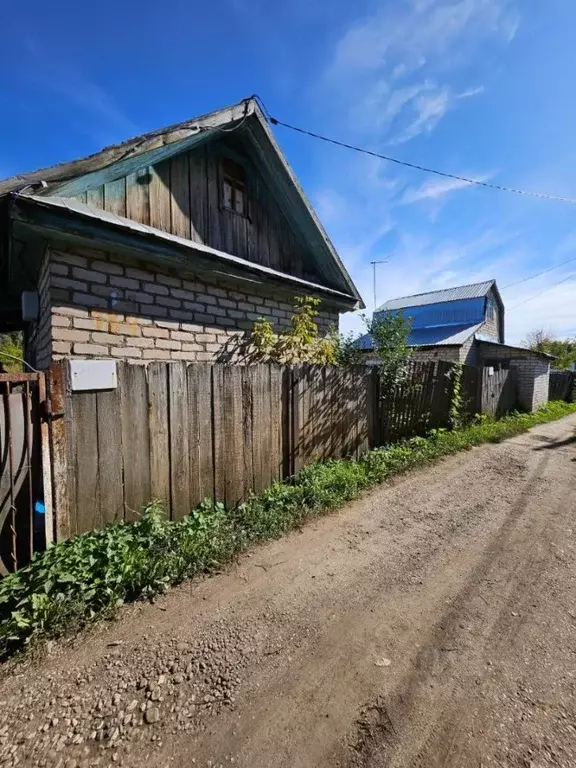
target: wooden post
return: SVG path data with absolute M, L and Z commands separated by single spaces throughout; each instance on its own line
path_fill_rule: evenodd
M 71 532 L 70 521 L 70 507 L 68 473 L 68 439 L 66 414 L 69 410 L 68 375 L 68 364 L 64 361 L 52 363 L 48 372 L 47 381 L 47 412 L 52 474 L 52 512 L 54 520 L 53 537 L 58 542 L 70 537 Z
M 291 447 L 292 464 L 291 471 L 294 475 L 301 467 L 301 456 L 300 435 L 301 431 L 300 406 L 300 394 L 301 390 L 300 381 L 302 374 L 302 366 L 293 366 L 291 370 L 291 416 L 292 414 Z
M 38 400 L 41 409 L 44 409 L 44 418 L 41 419 L 40 426 L 42 474 L 42 487 L 45 512 L 44 516 L 45 530 L 45 541 L 46 547 L 50 546 L 54 541 L 55 532 L 53 508 L 53 494 L 51 453 L 50 446 L 50 425 L 48 416 L 49 406 L 47 395 L 46 375 L 42 373 L 39 375 L 38 388 Z
M 381 432 L 380 405 L 380 372 L 378 366 L 373 366 L 370 375 L 368 382 L 369 391 L 368 398 L 368 419 L 369 447 L 372 448 L 378 447 L 382 438 Z

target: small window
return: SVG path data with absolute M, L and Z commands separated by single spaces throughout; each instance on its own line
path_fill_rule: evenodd
M 493 300 L 489 297 L 487 300 L 486 312 L 486 316 L 487 320 L 494 320 L 495 316 L 495 308 Z
M 222 160 L 221 168 L 222 174 L 222 207 L 235 212 L 243 216 L 247 216 L 246 176 L 244 168 L 239 164 L 227 158 Z

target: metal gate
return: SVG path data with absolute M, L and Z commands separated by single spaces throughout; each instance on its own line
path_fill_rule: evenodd
M 0 574 L 4 575 L 17 569 L 29 562 L 34 552 L 45 548 L 52 540 L 50 465 L 47 425 L 42 418 L 46 389 L 44 374 L 40 373 L 0 374 Z

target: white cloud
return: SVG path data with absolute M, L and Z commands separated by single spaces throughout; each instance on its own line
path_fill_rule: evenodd
M 413 105 L 416 116 L 400 133 L 393 138 L 392 143 L 403 143 L 412 139 L 424 132 L 431 132 L 445 115 L 450 106 L 450 96 L 448 88 L 442 88 L 434 93 L 425 95 L 419 95 L 414 101 Z
M 472 52 L 486 40 L 495 36 L 509 40 L 511 19 L 517 21 L 509 6 L 509 0 L 430 0 L 416 2 L 405 1 L 383 7 L 371 15 L 355 21 L 336 43 L 319 86 L 332 105 L 342 110 L 351 128 L 363 133 L 392 132 L 394 143 L 406 142 L 425 132 L 431 132 L 448 112 L 460 101 L 483 93 L 483 86 L 468 86 L 457 92 L 451 83 L 445 82 L 447 74 L 454 71 L 458 64 L 468 62 Z M 425 66 L 428 77 L 417 76 Z
M 429 2 L 406 2 L 394 4 L 394 11 L 389 4 L 369 16 L 355 22 L 345 33 L 337 44 L 331 68 L 332 73 L 376 70 L 389 63 L 389 59 L 395 57 L 401 60 L 394 63 L 401 66 L 404 73 L 421 67 L 431 59 L 436 59 L 450 53 L 454 43 L 462 37 L 472 37 L 475 41 L 487 35 L 499 34 L 510 40 L 517 26 L 517 16 L 511 11 L 507 0 L 451 0 L 443 2 L 433 0 Z
M 483 93 L 485 89 L 484 86 L 479 86 L 475 87 L 469 88 L 458 94 L 457 97 L 459 99 L 463 99 L 470 98 Z
M 407 188 L 401 199 L 401 203 L 408 204 L 430 200 L 435 201 L 454 191 L 469 188 L 474 185 L 462 180 L 438 177 L 434 177 L 429 179 L 418 187 Z M 494 174 L 473 174 L 463 173 L 462 176 L 484 182 L 492 178 Z
M 432 133 L 450 113 L 462 108 L 485 91 L 480 79 L 486 70 L 474 64 L 486 60 L 484 46 L 497 42 L 508 43 L 518 22 L 510 0 L 395 0 L 394 4 L 381 2 L 375 12 L 351 23 L 331 50 L 321 76 L 315 86 L 314 100 L 331 126 L 337 124 L 339 138 L 386 153 L 385 145 L 405 143 Z M 364 167 L 362 158 L 346 160 L 346 169 L 330 160 L 326 149 L 326 162 L 319 186 L 319 207 L 328 217 L 325 224 L 371 311 L 373 302 L 371 261 L 388 260 L 377 268 L 378 304 L 389 298 L 496 277 L 506 283 L 516 279 L 519 260 L 511 244 L 516 234 L 499 218 L 500 231 L 495 232 L 484 222 L 471 223 L 468 214 L 461 218 L 468 231 L 449 236 L 445 221 L 437 222 L 435 216 L 450 195 L 469 186 L 465 181 L 432 177 L 414 178 L 414 174 L 395 165 L 375 162 Z M 439 167 L 456 168 L 464 166 L 456 148 L 447 147 L 448 152 L 434 161 Z M 357 313 L 342 317 L 342 329 L 362 330 L 362 322 Z M 466 176 L 487 182 L 495 173 L 462 172 Z M 434 163 L 417 147 L 404 156 Z

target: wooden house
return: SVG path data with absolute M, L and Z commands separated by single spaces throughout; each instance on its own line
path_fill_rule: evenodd
M 0 330 L 25 328 L 27 361 L 41 370 L 60 358 L 113 358 L 137 362 L 156 360 L 211 361 L 229 359 L 235 340 L 261 316 L 271 319 L 279 330 L 288 325 L 295 296 L 315 296 L 323 301 L 318 321 L 323 331 L 338 323 L 338 314 L 364 306 L 358 292 L 279 147 L 255 99 L 246 99 L 239 104 L 131 139 L 90 156 L 0 182 Z

